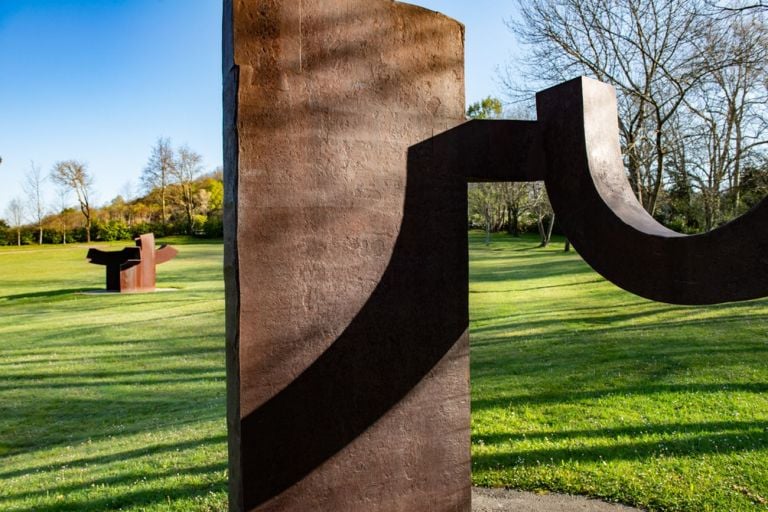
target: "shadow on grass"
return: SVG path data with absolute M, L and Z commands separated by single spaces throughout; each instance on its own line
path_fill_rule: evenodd
M 555 261 L 547 260 L 535 263 L 519 264 L 509 257 L 501 258 L 493 258 L 500 264 L 495 264 L 493 269 L 474 269 L 470 275 L 470 283 L 475 284 L 510 281 L 519 282 L 533 279 L 550 278 L 567 275 L 572 276 L 587 274 L 594 275 L 594 271 L 581 260 L 572 258 L 564 261 Z M 504 264 L 506 259 L 510 260 L 508 265 Z M 473 255 L 473 262 L 478 261 Z
M 48 365 L 52 363 L 77 362 L 83 361 L 83 354 L 65 355 L 58 354 L 52 355 L 47 347 L 38 350 L 30 351 L 4 351 L 3 356 L 8 360 L 0 362 L 0 367 L 25 368 L 36 365 Z M 175 357 L 210 356 L 215 356 L 223 358 L 223 348 L 211 342 L 209 346 L 184 348 L 174 347 L 131 351 L 131 357 L 133 361 L 144 361 L 148 362 L 168 360 Z M 120 350 L 88 354 L 88 361 L 112 362 L 124 360 L 125 356 Z M 81 346 L 98 348 L 134 346 L 142 344 L 144 340 L 136 340 L 129 339 L 120 341 L 83 345 Z M 9 379 L 24 378 L 24 373 L 20 374 L 0 374 L 0 383 L 5 378 Z M 185 339 L 199 341 L 199 337 L 189 337 L 181 338 L 175 337 L 174 342 L 181 344 Z M 55 374 L 66 378 L 72 375 L 64 373 Z M 73 377 L 81 377 L 83 373 L 77 372 Z M 219 368 L 220 372 L 224 372 L 224 368 Z M 146 376 L 147 372 L 141 374 Z
M 525 406 L 563 404 L 571 404 L 586 401 L 593 401 L 603 398 L 629 396 L 646 396 L 670 393 L 731 393 L 736 392 L 760 394 L 768 392 L 768 383 L 723 383 L 721 384 L 686 384 L 629 386 L 592 390 L 553 392 L 546 392 L 538 394 L 510 396 L 502 396 L 491 399 L 478 399 L 472 401 L 472 409 L 476 412 L 481 410 L 504 409 L 516 406 Z
M 92 288 L 72 288 L 70 289 L 51 290 L 38 292 L 9 295 L 0 295 L 0 299 L 12 300 L 29 299 L 47 299 L 87 292 L 97 291 Z
M 103 392 L 101 397 L 89 399 L 72 398 L 79 395 L 66 390 L 52 390 L 48 393 L 37 393 L 34 402 L 22 398 L 0 404 L 0 437 L 5 437 L 4 444 L 7 450 L 0 458 L 0 462 L 8 457 L 69 445 L 166 429 L 207 421 L 222 420 L 222 430 L 224 429 L 225 401 L 223 380 L 212 384 L 203 382 L 196 386 L 189 383 L 181 390 L 158 390 L 157 386 L 145 386 L 121 389 L 117 392 Z
M 173 468 L 163 471 L 152 471 L 130 472 L 110 477 L 100 478 L 77 484 L 56 486 L 38 490 L 0 496 L 0 502 L 25 499 L 43 496 L 62 494 L 66 496 L 71 493 L 99 486 L 111 486 L 131 485 L 143 481 L 156 481 L 168 477 L 179 477 L 211 474 L 224 471 L 228 468 L 226 462 L 214 464 L 181 468 Z M 223 480 L 221 490 L 225 491 L 226 480 Z M 37 506 L 34 510 L 40 510 Z
M 214 375 L 205 375 L 183 378 L 151 379 L 121 380 L 103 380 L 95 382 L 83 382 L 79 381 L 47 383 L 17 383 L 6 385 L 0 384 L 0 391 L 7 390 L 14 390 L 23 389 L 27 390 L 36 389 L 70 389 L 94 387 L 131 386 L 135 387 L 144 386 L 171 385 L 178 385 L 188 383 L 218 383 L 225 384 L 225 376 L 223 371 L 219 371 Z
M 19 469 L 14 471 L 0 472 L 0 478 L 13 478 L 33 473 L 48 472 L 55 472 L 66 469 L 81 468 L 95 465 L 126 461 L 126 460 L 146 457 L 169 452 L 179 452 L 227 442 L 227 435 L 221 435 L 200 439 L 188 440 L 172 443 L 162 443 L 138 449 L 112 452 L 108 454 L 78 458 L 55 464 L 41 465 Z
M 226 492 L 227 482 L 222 482 L 179 485 L 160 487 L 146 490 L 123 493 L 100 499 L 89 499 L 85 501 L 66 501 L 59 503 L 47 505 L 36 505 L 31 508 L 19 509 L 20 512 L 101 512 L 111 510 L 121 510 L 126 507 L 145 507 L 160 503 L 170 503 L 178 500 L 193 499 L 212 492 Z
M 603 278 L 598 278 L 585 281 L 546 286 L 501 290 L 470 290 L 469 294 L 513 294 L 522 292 L 556 288 L 558 289 L 566 287 L 582 286 L 585 285 L 603 283 L 607 281 Z
M 628 461 L 664 457 L 695 457 L 705 455 L 764 450 L 768 445 L 768 435 L 765 430 L 768 426 L 768 422 L 724 423 L 700 424 L 689 427 L 685 424 L 675 425 L 640 426 L 626 429 L 611 429 L 582 432 L 572 438 L 586 438 L 613 437 L 610 445 L 511 451 L 500 449 L 494 454 L 477 455 L 473 457 L 473 470 L 497 469 L 501 467 L 513 468 L 523 466 L 558 465 L 570 462 L 606 462 L 623 460 Z M 656 441 L 635 441 L 625 442 L 617 441 L 616 436 L 636 438 L 651 434 L 663 435 L 670 434 L 670 430 L 663 430 L 678 427 L 687 436 L 670 438 Z M 561 439 L 568 437 L 568 432 L 541 434 L 534 434 L 554 440 L 559 434 Z M 506 436 L 508 440 L 513 436 Z
M 205 366 L 196 366 L 180 368 L 163 368 L 161 367 L 155 368 L 150 372 L 142 370 L 114 371 L 107 370 L 101 371 L 79 372 L 75 370 L 69 373 L 25 373 L 0 376 L 0 382 L 5 381 L 14 382 L 30 380 L 36 382 L 48 380 L 73 379 L 105 379 L 104 384 L 110 384 L 110 379 L 118 377 L 136 377 L 145 379 L 143 382 L 150 384 L 157 381 L 150 380 L 153 377 L 167 377 L 171 374 L 182 375 L 189 375 L 202 378 L 208 374 L 215 373 L 223 375 L 224 368 L 213 365 L 207 365 Z M 73 381 L 73 385 L 78 384 Z
M 698 319 L 666 320 L 662 322 L 636 325 L 616 325 L 625 322 L 653 317 L 662 313 L 687 312 L 691 309 L 683 306 L 670 306 L 660 305 L 657 307 L 636 312 L 619 313 L 615 314 L 574 316 L 569 318 L 570 322 L 584 325 L 584 329 L 588 328 L 588 334 L 591 339 L 595 336 L 617 331 L 627 334 L 633 332 L 647 332 L 656 330 L 668 332 L 685 327 L 696 327 L 719 326 L 747 321 L 760 322 L 768 320 L 768 314 L 759 315 L 749 312 L 722 317 Z M 473 321 L 470 336 L 482 337 L 486 333 L 501 330 L 511 334 L 510 342 L 517 328 L 528 330 L 540 329 L 549 331 L 548 336 L 555 335 L 564 340 L 573 341 L 573 330 L 568 338 L 563 338 L 558 330 L 556 321 L 549 318 L 538 320 L 531 320 L 529 316 L 522 315 L 518 316 L 503 315 L 494 317 L 480 318 Z M 587 311 L 597 312 L 598 308 L 587 308 Z M 593 328 L 602 325 L 611 326 L 603 328 Z M 744 307 L 753 307 L 748 303 L 744 303 Z M 732 305 L 734 312 L 738 305 Z M 487 341 L 483 343 L 494 343 L 494 341 Z M 481 322 L 485 325 L 476 325 Z M 589 341 L 594 342 L 594 338 Z
M 761 445 L 768 445 L 768 436 L 766 432 L 768 428 L 768 420 L 764 421 L 729 421 L 686 423 L 652 424 L 591 430 L 568 430 L 533 432 L 517 433 L 500 433 L 472 436 L 473 443 L 496 444 L 513 441 L 532 440 L 540 439 L 550 441 L 554 441 L 585 438 L 593 439 L 598 438 L 617 439 L 621 437 L 637 438 L 647 436 L 713 433 L 730 433 L 734 434 L 748 432 L 761 435 Z

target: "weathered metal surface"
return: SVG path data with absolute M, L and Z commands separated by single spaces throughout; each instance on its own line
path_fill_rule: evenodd
M 432 11 L 386 0 L 308 0 L 293 2 L 254 0 L 225 3 L 225 59 L 227 234 L 229 405 L 232 510 L 433 511 L 469 511 L 470 484 L 468 351 L 467 338 L 466 184 L 464 179 L 434 166 L 429 146 L 413 146 L 463 121 L 463 26 Z
M 463 122 L 463 35 L 461 25 L 433 12 L 387 0 L 226 0 L 224 23 L 225 270 L 227 285 L 227 348 L 230 503 L 232 511 L 469 511 L 470 483 L 467 312 L 466 181 L 546 181 L 559 219 L 586 260 L 609 279 L 640 295 L 670 302 L 703 303 L 742 299 L 766 294 L 766 204 L 715 234 L 686 238 L 660 227 L 637 205 L 627 188 L 618 147 L 615 106 L 609 89 L 581 78 L 539 95 L 539 121 Z M 752 249 L 744 249 L 749 228 L 760 234 Z
M 144 291 L 153 291 L 156 287 L 156 265 L 164 263 L 174 258 L 179 253 L 175 248 L 165 245 L 155 249 L 154 234 L 144 234 L 135 239 L 137 247 L 128 247 L 118 251 L 104 251 L 93 248 L 89 249 L 87 256 L 91 263 L 106 266 L 106 289 L 109 291 L 126 293 Z
M 626 178 L 619 142 L 618 118 L 615 93 L 612 87 L 590 79 L 580 78 L 537 94 L 538 114 L 547 163 L 546 183 L 551 201 L 562 227 L 579 253 L 595 270 L 614 283 L 635 294 L 661 302 L 696 305 L 753 299 L 768 295 L 768 200 L 764 200 L 749 213 L 720 228 L 705 234 L 685 236 L 670 230 L 656 222 L 637 201 Z

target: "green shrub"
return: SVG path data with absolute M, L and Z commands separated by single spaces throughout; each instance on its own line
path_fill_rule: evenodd
M 95 239 L 101 241 L 107 241 L 128 240 L 132 238 L 132 234 L 130 228 L 124 221 L 118 220 L 110 220 L 110 221 L 94 223 Z

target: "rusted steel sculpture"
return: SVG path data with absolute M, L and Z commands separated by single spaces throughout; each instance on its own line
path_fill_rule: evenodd
M 768 206 L 765 202 L 745 217 L 711 234 L 685 238 L 660 226 L 638 206 L 625 184 L 617 134 L 615 100 L 611 87 L 580 78 L 538 94 L 538 121 L 464 121 L 463 26 L 437 13 L 391 0 L 224 0 L 225 271 L 227 284 L 227 333 L 230 506 L 232 511 L 470 511 L 468 310 L 468 261 L 466 242 L 467 181 L 546 181 L 555 210 L 572 242 L 596 270 L 629 291 L 664 302 L 699 304 L 768 296 Z M 646 266 L 663 270 L 649 277 Z
M 106 266 L 106 291 L 126 293 L 155 291 L 156 286 L 156 265 L 164 263 L 174 258 L 179 253 L 176 249 L 165 244 L 156 250 L 154 234 L 144 234 L 135 239 L 136 247 L 127 247 L 119 251 L 104 251 L 93 248 L 89 249 L 87 256 L 91 263 Z

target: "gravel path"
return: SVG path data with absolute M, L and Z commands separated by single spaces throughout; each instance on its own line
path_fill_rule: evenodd
M 473 502 L 472 511 L 477 512 L 642 512 L 638 509 L 590 499 L 584 497 L 556 494 L 539 494 L 501 489 L 473 488 L 472 497 Z

